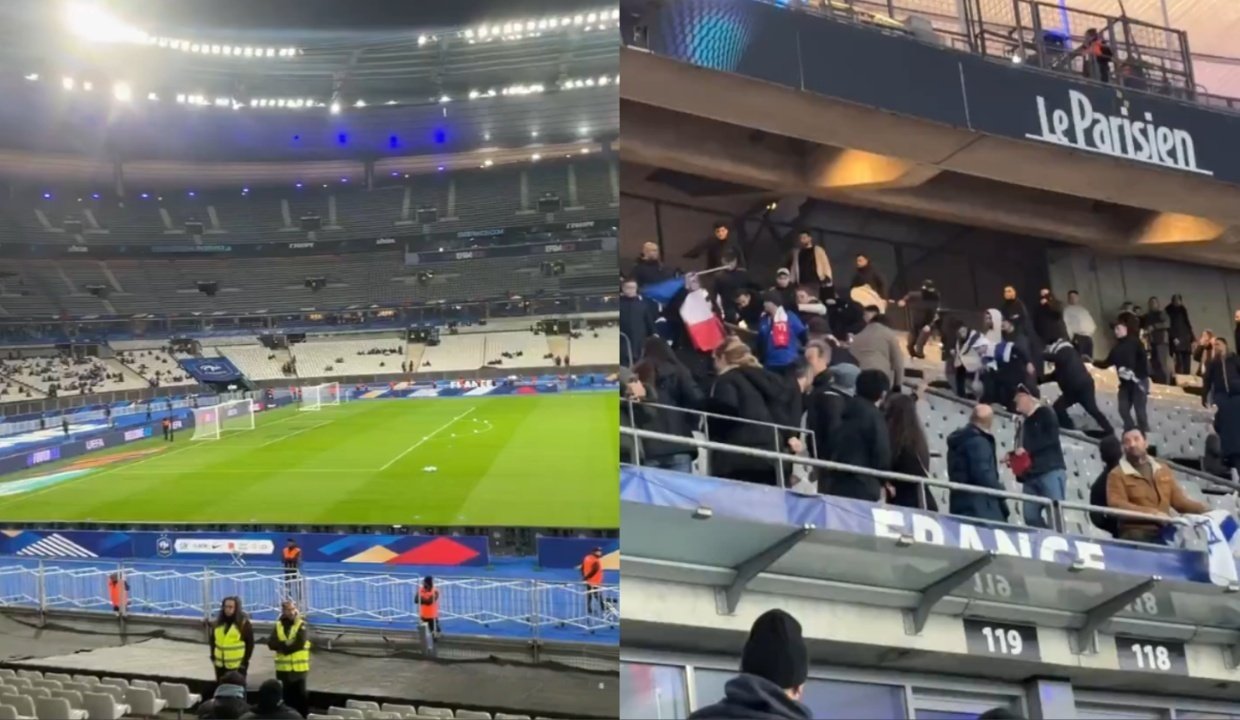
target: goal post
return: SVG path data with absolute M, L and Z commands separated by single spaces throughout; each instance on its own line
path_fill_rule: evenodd
M 226 401 L 213 406 L 194 409 L 195 428 L 191 440 L 215 440 L 220 438 L 224 432 L 250 430 L 255 429 L 255 414 L 252 400 L 246 398 L 237 400 Z
M 300 388 L 301 402 L 300 411 L 319 411 L 324 406 L 332 406 L 339 405 L 342 399 L 339 382 L 333 382 L 310 386 L 304 386 Z

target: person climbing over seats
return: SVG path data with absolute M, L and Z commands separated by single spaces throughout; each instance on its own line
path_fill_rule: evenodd
M 1066 340 L 1061 338 L 1054 341 L 1046 350 L 1046 358 L 1055 366 L 1047 379 L 1055 381 L 1060 390 L 1060 396 L 1052 405 L 1062 430 L 1075 430 L 1074 424 L 1067 412 L 1072 405 L 1078 405 L 1098 424 L 1101 431 L 1106 435 L 1111 435 L 1114 431 L 1110 422 L 1097 405 L 1095 382 L 1076 348 Z

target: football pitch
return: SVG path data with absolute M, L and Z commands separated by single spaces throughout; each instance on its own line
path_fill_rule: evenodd
M 172 443 L 157 439 L 137 442 L 0 479 L 0 521 L 76 521 L 414 525 L 618 528 L 618 419 L 613 393 L 573 394 L 357 401 L 306 413 L 294 407 L 258 413 L 253 431 L 229 431 L 215 441 L 191 441 L 191 429 L 178 434 Z

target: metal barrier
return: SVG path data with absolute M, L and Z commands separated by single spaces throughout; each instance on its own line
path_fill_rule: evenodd
M 1043 506 L 1049 511 L 1052 531 L 1065 533 L 1064 510 L 1083 511 L 1129 520 L 1137 520 L 1149 523 L 1178 525 L 1193 532 L 1191 549 L 1205 551 L 1208 539 L 1201 530 L 1183 518 L 1161 516 L 1075 502 L 1052 500 L 1045 497 L 954 482 L 862 467 L 813 458 L 803 457 L 692 438 L 687 438 L 631 428 L 620 427 L 621 433 L 641 438 L 685 445 L 717 452 L 728 452 L 795 464 L 805 465 L 819 469 L 841 471 L 893 481 L 916 483 L 924 494 L 929 486 L 956 492 L 964 492 Z M 1148 545 L 1143 543 L 1132 543 L 1136 545 Z
M 710 436 L 710 417 L 733 423 L 747 424 L 770 428 L 772 433 L 772 448 L 781 448 L 780 432 L 788 433 L 799 438 L 807 438 L 802 440 L 811 456 L 817 456 L 817 439 L 813 430 L 806 428 L 753 420 L 715 413 L 643 401 L 635 401 L 630 398 L 622 398 L 621 402 L 628 406 L 628 417 L 631 427 L 637 428 L 635 405 L 660 411 L 677 412 L 696 416 L 699 422 L 696 429 L 704 434 L 708 440 Z M 636 459 L 635 464 L 641 464 L 640 460 L 642 453 L 640 437 L 635 437 L 634 450 Z M 777 468 L 780 487 L 785 484 L 783 462 Z M 705 470 L 709 474 L 709 454 L 705 460 Z
M 62 612 L 114 613 L 108 591 L 108 578 L 117 573 L 129 586 L 125 616 L 203 621 L 214 617 L 224 597 L 239 596 L 246 612 L 257 621 L 275 621 L 285 598 L 295 598 L 308 621 L 320 627 L 413 630 L 419 625 L 418 591 L 422 581 L 420 576 L 353 573 L 312 574 L 290 577 L 278 569 L 174 568 L 125 563 L 109 564 L 55 560 L 22 562 L 15 559 L 12 564 L 0 565 L 0 609 L 25 609 L 47 614 Z M 592 592 L 583 583 L 553 582 L 529 579 L 499 579 L 440 576 L 434 583 L 440 594 L 440 617 L 446 632 L 461 634 L 495 634 L 536 639 L 551 636 L 561 640 L 619 626 L 619 585 L 605 585 Z

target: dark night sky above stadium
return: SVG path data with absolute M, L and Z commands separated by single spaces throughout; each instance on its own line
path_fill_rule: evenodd
M 153 17 L 164 23 L 181 26 L 265 29 L 350 30 L 434 27 L 467 25 L 485 19 L 499 19 L 584 10 L 609 3 L 586 0 L 192 0 L 111 0 L 107 4 L 128 18 Z

